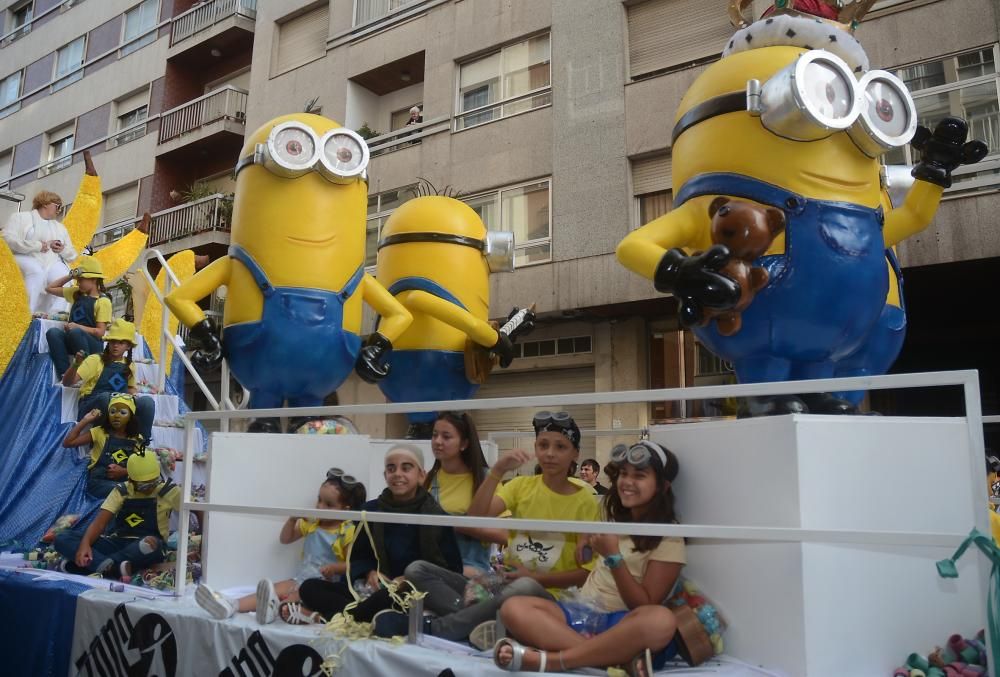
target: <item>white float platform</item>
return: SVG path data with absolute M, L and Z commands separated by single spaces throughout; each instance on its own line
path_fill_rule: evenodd
M 966 534 L 985 517 L 985 468 L 982 459 L 972 468 L 968 422 L 957 418 L 842 417 L 799 415 L 772 418 L 652 427 L 650 437 L 675 451 L 681 464 L 675 488 L 680 523 L 731 526 Z M 715 601 L 730 624 L 725 639 L 727 653 L 751 663 L 777 667 L 793 675 L 888 675 L 913 651 L 927 652 L 955 632 L 970 636 L 986 625 L 987 569 L 985 560 L 972 552 L 958 563 L 959 579 L 938 578 L 935 562 L 953 555 L 954 547 L 932 547 L 689 539 L 686 573 Z

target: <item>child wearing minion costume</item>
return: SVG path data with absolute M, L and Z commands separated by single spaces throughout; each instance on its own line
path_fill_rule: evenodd
M 447 196 L 427 195 L 407 201 L 386 220 L 379 242 L 376 277 L 413 316 L 413 322 L 394 344 L 393 370 L 378 386 L 391 402 L 467 399 L 477 391 L 492 365 L 491 354 L 506 368 L 513 358 L 513 337 L 489 324 L 489 273 L 513 270 L 513 234 L 487 231 L 477 213 L 463 202 Z M 429 438 L 436 412 L 409 414 L 408 438 Z M 530 329 L 530 320 L 518 328 L 518 335 Z M 477 371 L 466 366 L 485 363 L 487 368 Z
M 712 324 L 693 328 L 702 344 L 732 363 L 741 383 L 827 378 L 835 374 L 840 361 L 862 349 L 879 323 L 889 290 L 886 250 L 930 224 L 954 168 L 980 160 L 987 153 L 984 143 L 966 142 L 967 124 L 958 118 L 945 118 L 933 132 L 918 126 L 914 102 L 902 81 L 885 71 L 869 70 L 868 58 L 851 32 L 875 0 L 844 3 L 822 0 L 826 10 L 836 12 L 840 23 L 793 11 L 788 0 L 778 0 L 773 14 L 750 25 L 741 14 L 751 0 L 731 0 L 730 13 L 740 28 L 725 49 L 721 60 L 709 66 L 687 91 L 680 105 L 672 135 L 674 210 L 629 234 L 618 246 L 617 256 L 625 266 L 653 281 L 656 289 L 679 297 L 679 320 L 686 326 L 702 325 L 708 309 L 732 309 L 741 294 L 737 283 L 719 272 L 730 256 L 726 247 L 710 243 L 708 204 L 721 195 L 783 210 L 788 227 L 756 263 L 769 272 L 769 281 L 743 313 L 743 329 L 731 336 L 722 336 Z M 901 207 L 887 209 L 882 202 L 879 156 L 909 143 L 922 152 L 921 162 L 913 169 L 914 185 Z M 815 395 L 754 398 L 745 404 L 744 415 L 766 415 L 801 412 L 852 413 L 853 404 L 828 392 Z
M 236 379 L 251 392 L 249 408 L 278 408 L 287 401 L 291 406 L 319 406 L 329 393 L 337 389 L 355 367 L 362 378 L 373 383 L 390 373 L 386 361 L 395 341 L 411 322 L 410 313 L 364 269 L 366 228 L 368 147 L 354 132 L 325 117 L 303 113 L 278 117 L 249 135 L 235 170 L 237 179 L 229 256 L 216 260 L 166 297 L 166 305 L 190 329 L 191 342 L 200 346 L 191 357 L 201 368 L 215 365 L 225 356 Z M 196 302 L 223 284 L 228 286 L 221 340 Z M 360 328 L 363 300 L 384 318 L 379 327 L 362 346 Z M 254 420 L 250 431 L 278 432 L 280 426 L 276 418 Z
M 78 264 L 69 274 L 56 280 L 46 288 L 47 293 L 61 297 L 71 304 L 68 322 L 61 327 L 50 328 L 46 333 L 50 356 L 56 371 L 56 377 L 60 380 L 69 366 L 70 356 L 82 351 L 86 355 L 100 353 L 103 347 L 101 339 L 112 318 L 112 307 L 110 299 L 102 293 L 104 277 L 100 261 L 89 255 L 80 256 Z M 76 284 L 65 286 L 72 279 Z
M 135 346 L 135 325 L 123 319 L 116 319 L 103 337 L 107 345 L 102 353 L 88 356 L 78 351 L 73 362 L 63 376 L 62 385 L 70 387 L 80 383 L 78 411 L 78 421 L 87 413 L 95 409 L 105 413 L 113 393 L 126 392 L 134 396 L 136 392 L 135 369 L 131 356 L 132 350 Z M 150 442 L 156 405 L 151 397 L 134 397 L 139 430 L 145 444 Z M 103 426 L 103 416 L 96 423 Z
M 96 516 L 81 537 L 79 530 L 70 530 L 59 533 L 55 540 L 55 549 L 67 559 L 64 565 L 64 571 L 86 575 L 97 573 L 109 578 L 119 578 L 130 580 L 134 572 L 165 560 L 170 513 L 180 509 L 181 489 L 171 481 L 161 479 L 159 461 L 154 453 L 143 450 L 129 457 L 127 464 L 127 481 L 117 485 L 108 495 Z M 104 536 L 106 529 L 113 519 L 114 523 L 109 534 Z
M 139 431 L 135 400 L 130 394 L 116 393 L 111 396 L 107 409 L 107 424 L 95 425 L 88 430 L 84 429 L 102 418 L 103 412 L 99 409 L 92 409 L 68 432 L 62 443 L 68 449 L 92 443 L 88 472 L 87 493 L 96 498 L 105 498 L 117 484 L 127 478 L 126 462 L 129 457 L 144 446 Z

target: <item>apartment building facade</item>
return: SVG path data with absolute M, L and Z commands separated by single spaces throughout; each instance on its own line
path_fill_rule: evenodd
M 89 146 L 105 180 L 105 230 L 96 245 L 120 235 L 145 209 L 156 213 L 151 244 L 168 252 L 190 247 L 217 257 L 225 251 L 228 224 L 222 196 L 234 189 L 229 175 L 245 133 L 275 116 L 310 108 L 370 137 L 369 264 L 384 220 L 425 180 L 440 190 L 448 186 L 480 213 L 489 228 L 515 232 L 517 272 L 493 275 L 490 315 L 503 317 L 511 307 L 535 303 L 541 320 L 509 370 L 495 372 L 480 396 L 580 392 L 691 385 L 731 380 L 727 367 L 678 329 L 672 303 L 617 263 L 613 248 L 628 232 L 671 208 L 670 129 L 682 94 L 731 36 L 726 0 L 427 0 L 280 1 L 222 0 L 194 4 L 177 0 L 101 1 L 18 0 L 0 14 L 0 186 L 29 195 L 42 186 L 72 195 L 82 148 Z M 997 75 L 998 9 L 994 0 L 881 0 L 857 32 L 874 65 L 896 71 L 912 89 L 925 125 L 949 114 L 962 114 L 991 149 L 988 159 L 975 168 L 962 170 L 931 228 L 900 246 L 911 316 L 911 337 L 900 363 L 913 369 L 978 365 L 995 393 L 995 373 L 982 340 L 997 324 L 970 301 L 1000 256 L 1000 240 L 990 228 L 1000 182 L 1000 98 Z M 605 458 L 614 435 L 679 416 L 727 412 L 728 403 L 580 407 L 573 410 L 585 427 L 609 432 L 609 437 L 589 438 L 583 453 Z M 479 423 L 485 431 L 525 430 L 531 412 L 510 410 L 483 414 Z M 353 378 L 338 392 L 342 403 L 381 401 L 380 391 Z M 361 422 L 374 434 L 399 434 L 404 423 L 392 419 Z M 954 302 L 946 324 L 933 298 L 943 292 Z M 405 126 L 414 104 L 423 111 L 420 125 Z M 977 346 L 957 351 L 952 333 Z M 909 148 L 889 161 L 913 161 Z M 770 3 L 756 2 L 757 16 Z

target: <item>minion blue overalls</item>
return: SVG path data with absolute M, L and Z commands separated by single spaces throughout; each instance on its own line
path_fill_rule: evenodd
M 361 338 L 343 328 L 343 306 L 360 284 L 365 271 L 360 266 L 340 291 L 292 287 L 275 287 L 269 282 L 265 272 L 246 250 L 238 245 L 230 245 L 229 256 L 244 265 L 255 281 L 264 297 L 261 320 L 225 326 L 222 336 L 223 353 L 239 382 L 251 391 L 249 408 L 279 408 L 287 400 L 292 407 L 317 406 L 347 378 L 354 366 L 361 347 Z M 306 355 L 309 359 L 310 369 L 290 369 L 291 365 L 299 364 Z
M 754 262 L 768 271 L 769 282 L 742 314 L 742 330 L 731 336 L 721 336 L 713 323 L 693 329 L 701 342 L 716 354 L 732 362 L 740 382 L 782 381 L 833 377 L 840 362 L 863 347 L 870 338 L 883 311 L 888 287 L 882 210 L 849 203 L 809 199 L 785 189 L 747 176 L 730 173 L 708 173 L 691 178 L 678 192 L 676 202 L 678 206 L 697 196 L 721 195 L 750 200 L 783 210 L 787 220 L 785 254 L 764 256 Z
M 426 349 L 420 350 L 395 349 L 392 354 L 392 369 L 387 377 L 378 382 L 379 388 L 391 402 L 405 402 L 468 399 L 479 389 L 479 384 L 472 382 L 466 377 L 464 352 Z M 448 290 L 433 280 L 421 277 L 405 277 L 397 280 L 387 290 L 394 296 L 406 291 L 424 291 L 466 310 L 466 306 Z M 407 414 L 410 423 L 430 423 L 436 419 L 435 411 Z
M 62 327 L 52 327 L 46 331 L 46 338 L 49 348 L 49 352 L 55 368 L 57 377 L 61 378 L 62 374 L 69 368 L 70 357 L 80 351 L 88 355 L 102 352 L 103 342 L 98 338 L 78 328 L 67 330 Z M 95 306 L 98 299 L 94 297 L 80 293 L 71 306 L 69 314 L 69 322 L 92 328 L 96 327 L 96 321 Z
M 103 450 L 98 458 L 88 471 L 87 492 L 93 497 L 106 498 L 110 492 L 118 486 L 120 482 L 108 478 L 107 470 L 110 465 L 115 464 L 125 467 L 128 457 L 136 451 L 137 439 L 114 437 L 109 434 L 106 440 Z

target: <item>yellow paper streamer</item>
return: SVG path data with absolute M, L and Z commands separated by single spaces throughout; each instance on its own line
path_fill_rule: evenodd
M 94 255 L 101 263 L 105 276 L 105 283 L 110 284 L 128 270 L 138 258 L 146 247 L 148 236 L 137 230 L 133 230 L 112 244 L 97 251 Z
M 72 205 L 63 222 L 69 232 L 73 246 L 77 251 L 81 251 L 91 242 L 99 224 L 102 204 L 101 182 L 100 177 L 84 174 L 82 178 Z M 112 278 L 106 277 L 107 282 Z
M 4 320 L 0 328 L 0 376 L 2 376 L 22 340 L 31 320 L 30 308 L 22 276 L 11 251 L 5 241 L 0 240 L 0 299 L 2 299 Z
M 140 334 L 144 337 L 154 359 L 159 359 L 162 338 L 162 314 L 163 306 L 152 293 L 147 297 L 140 326 Z M 193 251 L 185 250 L 170 257 L 167 262 L 174 273 L 182 283 L 191 278 L 195 271 L 195 256 Z M 171 370 L 173 346 L 168 344 L 166 356 L 165 372 L 168 376 Z M 156 277 L 156 285 L 162 294 L 165 286 L 166 274 L 165 270 L 161 270 Z M 171 335 L 177 331 L 178 319 L 172 314 L 168 314 L 168 325 Z

